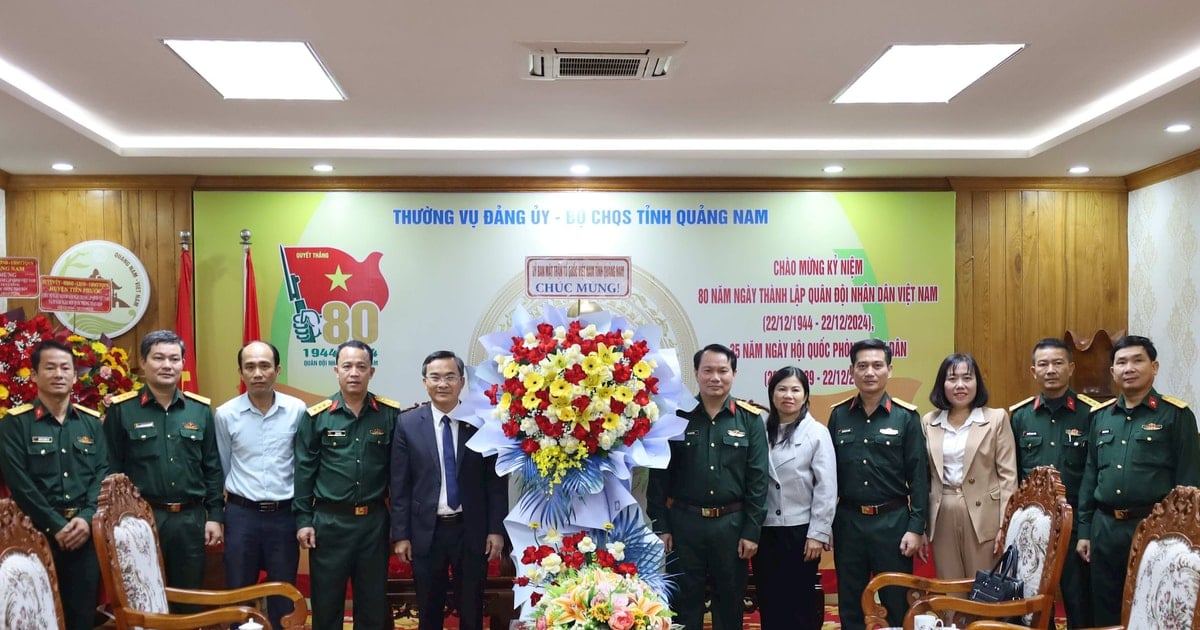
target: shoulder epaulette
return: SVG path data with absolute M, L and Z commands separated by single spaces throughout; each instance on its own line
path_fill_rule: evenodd
M 92 416 L 97 418 L 101 417 L 101 413 L 94 409 L 76 403 L 72 405 L 76 410 Z
M 893 397 L 892 396 L 891 401 L 904 408 L 914 412 L 918 409 L 916 405 L 900 399 Z
M 23 403 L 23 404 L 13 407 L 8 410 L 8 415 L 16 415 L 20 414 L 25 413 L 33 409 L 33 405 L 30 403 Z
M 131 399 L 138 395 L 139 390 L 133 390 L 126 392 L 113 396 L 110 403 L 114 405 Z
M 746 401 L 741 400 L 737 400 L 736 403 L 739 407 L 756 415 L 761 415 L 767 411 L 753 404 Z
M 1010 413 L 1014 412 L 1018 409 L 1030 403 L 1036 399 L 1036 394 L 1012 405 L 1008 408 Z M 1091 405 L 1096 404 L 1093 402 L 1087 404 Z
M 211 399 L 207 397 L 194 393 L 187 391 L 182 391 L 183 395 L 194 400 L 203 404 L 211 406 Z
M 329 408 L 333 402 L 331 399 L 326 399 L 310 407 L 307 410 L 307 414 L 314 417 Z
M 396 409 L 400 409 L 401 404 L 397 401 L 387 398 L 379 396 L 375 396 L 375 400 L 379 403 L 386 406 Z
M 830 409 L 841 405 L 851 401 L 855 398 L 855 395 L 851 395 L 851 396 L 830 405 Z
M 1102 403 L 1088 396 L 1081 394 L 1076 394 L 1077 399 L 1084 403 L 1090 407 L 1095 407 L 1101 405 Z
M 1095 412 L 1105 407 L 1110 406 L 1115 404 L 1117 399 L 1113 398 L 1105 402 L 1097 404 L 1091 408 L 1091 412 Z
M 1171 396 L 1163 395 L 1162 400 L 1182 409 L 1188 407 L 1187 403 L 1177 398 Z

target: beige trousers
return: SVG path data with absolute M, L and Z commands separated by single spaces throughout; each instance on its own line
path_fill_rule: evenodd
M 979 543 L 974 529 L 972 525 L 964 496 L 959 488 L 943 488 L 943 495 L 935 526 L 936 536 L 932 543 L 937 577 L 943 579 L 974 578 L 977 570 L 989 570 L 994 564 L 996 557 L 993 553 L 994 539 Z

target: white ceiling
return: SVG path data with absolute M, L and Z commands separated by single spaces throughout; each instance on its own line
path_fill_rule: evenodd
M 7 1 L 0 11 L 0 61 L 21 68 L 72 101 L 105 129 L 91 132 L 0 80 L 0 169 L 13 174 L 43 174 L 55 160 L 72 162 L 80 174 L 310 175 L 314 161 L 332 161 L 336 175 L 567 176 L 570 164 L 585 160 L 595 176 L 824 176 L 820 167 L 836 162 L 847 166 L 841 177 L 916 176 L 1064 176 L 1073 164 L 1088 164 L 1094 176 L 1122 176 L 1200 148 L 1200 68 L 1171 73 L 1177 77 L 1105 114 L 1084 114 L 1094 103 L 1174 62 L 1200 65 L 1200 3 L 1196 0 L 847 0 L 842 2 L 677 0 L 582 2 L 434 0 L 105 0 Z M 225 101 L 161 43 L 162 38 L 302 40 L 309 41 L 349 98 L 343 102 Z M 947 104 L 833 105 L 831 99 L 892 43 L 955 43 L 1024 42 L 1028 47 Z M 521 78 L 528 62 L 519 41 L 686 42 L 667 80 L 532 82 Z M 558 140 L 551 150 L 422 150 L 470 138 Z M 598 150 L 604 140 L 640 141 L 635 150 Z M 265 138 L 292 138 L 300 149 L 265 149 Z M 1189 122 L 1198 129 L 1178 136 L 1161 131 L 1173 122 Z M 691 151 L 660 150 L 670 140 L 694 140 Z M 867 148 L 847 151 L 849 140 Z M 736 140 L 733 150 L 715 147 Z

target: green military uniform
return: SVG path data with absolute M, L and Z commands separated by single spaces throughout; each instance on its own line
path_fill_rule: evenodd
M 747 563 L 737 557 L 739 538 L 757 543 L 765 516 L 768 478 L 768 444 L 760 408 L 728 397 L 715 417 L 710 417 L 701 402 L 689 411 L 679 410 L 678 415 L 688 420 L 683 440 L 670 442 L 671 456 L 668 468 L 651 470 L 647 492 L 647 510 L 656 533 L 673 535 L 674 557 L 667 569 L 676 575 L 676 590 L 671 603 L 677 615 L 675 621 L 689 630 L 700 630 L 703 626 L 705 585 L 711 583 L 713 630 L 742 628 L 743 602 L 747 579 Z
M 205 560 L 205 521 L 224 522 L 223 475 L 215 437 L 213 416 L 209 399 L 192 393 L 175 390 L 171 403 L 164 409 L 146 387 L 114 397 L 104 422 L 112 470 L 127 475 L 153 509 L 168 586 L 194 589 L 203 587 Z
M 312 592 L 313 629 L 318 630 L 341 629 L 347 580 L 353 584 L 354 628 L 376 630 L 392 625 L 386 601 L 386 583 L 389 558 L 387 510 L 384 501 L 388 494 L 390 447 L 399 407 L 397 402 L 368 393 L 358 417 L 346 407 L 340 393 L 309 408 L 307 418 L 301 420 L 296 435 L 295 511 L 298 529 L 313 527 L 316 533 L 316 547 L 310 550 L 309 558 Z
M 860 597 L 872 574 L 893 571 L 913 573 L 913 560 L 899 552 L 900 542 L 907 531 L 921 536 L 925 531 L 928 507 L 929 475 L 925 442 L 916 406 L 884 394 L 877 408 L 868 416 L 858 395 L 833 405 L 828 426 L 834 443 L 837 463 L 839 502 L 833 525 L 833 537 L 839 599 L 839 613 L 843 629 L 857 630 L 866 626 Z M 908 607 L 903 589 L 889 588 L 881 592 L 880 599 L 887 610 L 889 625 L 900 626 Z
M 58 546 L 55 537 L 74 517 L 82 518 L 90 524 L 96 509 L 100 486 L 109 469 L 108 456 L 98 412 L 79 405 L 69 406 L 61 425 L 39 399 L 10 409 L 8 416 L 0 420 L 0 467 L 18 506 L 50 542 L 59 582 L 67 630 L 88 630 L 92 629 L 99 588 L 99 566 L 91 538 L 77 550 L 65 551 Z
M 1123 395 L 1092 409 L 1086 465 L 1080 490 L 1079 538 L 1090 540 L 1094 623 L 1102 627 L 1120 623 L 1121 603 L 1129 553 L 1134 531 L 1156 502 L 1161 501 L 1175 485 L 1200 485 L 1200 447 L 1195 416 L 1185 403 L 1151 389 L 1143 401 L 1130 410 Z
M 1077 520 L 1079 511 L 1079 492 L 1085 465 L 1089 440 L 1089 419 L 1091 408 L 1098 405 L 1097 401 L 1068 389 L 1064 397 L 1057 399 L 1048 399 L 1042 394 L 1028 398 L 1010 407 L 1013 433 L 1017 443 L 1017 462 L 1020 481 L 1024 481 L 1035 467 L 1047 465 L 1057 469 L 1065 486 L 1067 499 L 1074 509 Z M 1060 582 L 1060 586 L 1069 628 L 1092 627 L 1089 567 L 1078 554 L 1074 553 L 1079 532 L 1077 522 L 1073 527 L 1071 539 Z

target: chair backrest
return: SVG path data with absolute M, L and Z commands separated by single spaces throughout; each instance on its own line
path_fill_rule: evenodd
M 1122 608 L 1124 625 L 1131 630 L 1158 628 L 1200 628 L 1200 608 L 1196 605 L 1200 592 L 1200 488 L 1179 486 L 1171 491 L 1138 526 L 1131 547 Z
M 27 515 L 20 511 L 13 499 L 3 498 L 0 502 L 0 628 L 64 628 L 63 609 L 58 595 L 59 586 L 49 543 L 43 534 L 36 529 Z
M 152 510 L 126 475 L 114 472 L 102 482 L 96 514 L 93 518 L 94 542 L 101 567 L 101 575 L 120 626 L 125 627 L 125 611 L 136 611 L 148 613 L 168 613 L 162 557 Z
M 1040 594 L 1053 594 L 1057 587 L 1067 555 L 1074 552 L 1070 547 L 1070 538 L 1073 525 L 1073 511 L 1065 496 L 1065 489 L 1058 471 L 1050 466 L 1040 466 L 1035 468 L 1008 502 L 1002 534 L 1004 546 L 1014 545 L 1018 552 L 1018 575 L 1024 582 L 1025 598 Z

